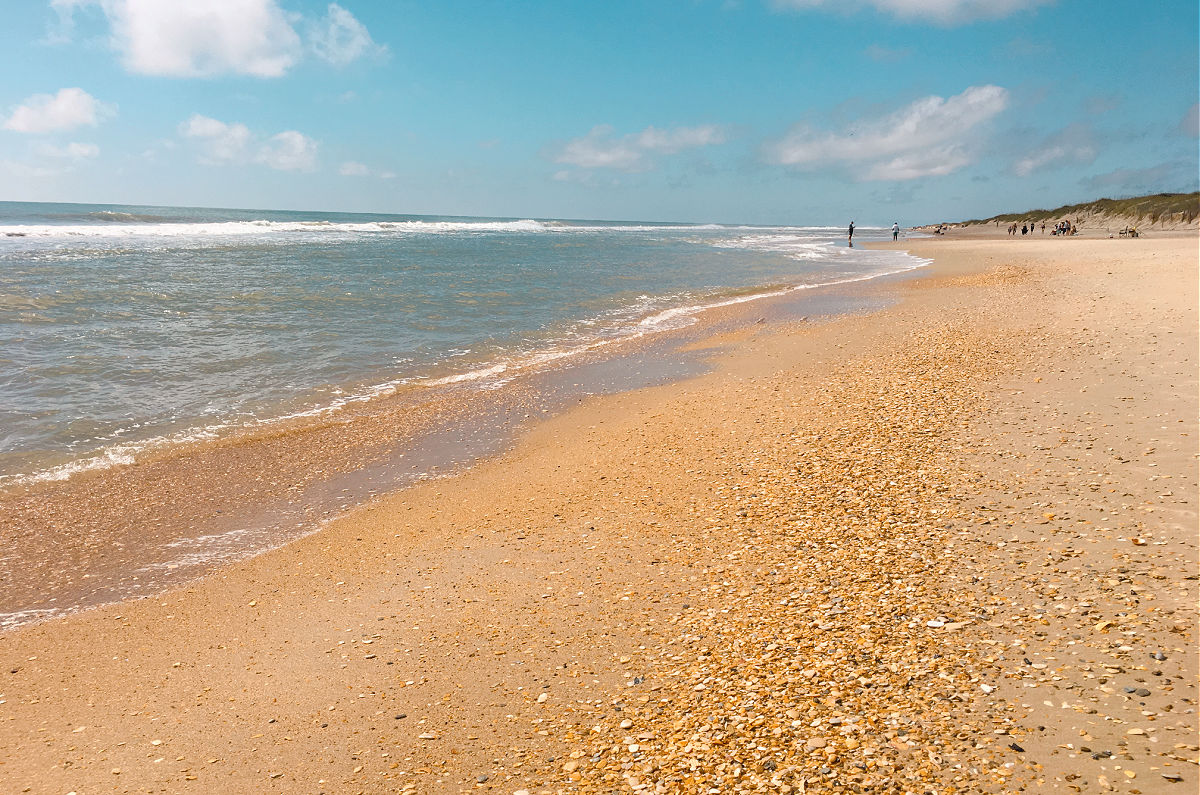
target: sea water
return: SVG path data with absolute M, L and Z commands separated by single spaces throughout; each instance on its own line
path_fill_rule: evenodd
M 0 202 L 0 485 L 68 478 L 78 472 L 130 462 L 144 451 L 301 415 L 326 413 L 414 384 L 473 382 L 481 389 L 495 388 L 526 368 L 568 365 L 579 352 L 686 325 L 707 309 L 795 290 L 898 273 L 924 263 L 903 253 L 846 248 L 841 227 L 644 223 Z M 862 239 L 884 239 L 884 230 L 863 230 Z

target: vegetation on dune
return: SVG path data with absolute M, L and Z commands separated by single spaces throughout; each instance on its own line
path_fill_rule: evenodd
M 1163 193 L 1124 199 L 1111 199 L 1105 198 L 1085 203 L 1064 206 L 1051 210 L 1037 209 L 1019 213 L 1000 214 L 986 219 L 975 219 L 964 222 L 963 226 L 999 222 L 1048 221 L 1058 219 L 1086 216 L 1110 216 L 1115 218 L 1144 220 L 1150 223 L 1193 223 L 1200 215 L 1200 192 L 1185 193 Z

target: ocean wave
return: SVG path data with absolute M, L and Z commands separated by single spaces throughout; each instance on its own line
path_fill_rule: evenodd
M 135 223 L 178 222 L 178 219 L 168 216 L 104 210 L 85 213 L 82 217 L 86 220 L 96 220 L 109 223 Z
M 537 232 L 547 230 L 547 226 L 535 220 L 463 222 L 445 221 L 415 221 L 344 223 L 321 221 L 285 221 L 252 220 L 197 223 L 117 223 L 61 225 L 18 225 L 0 226 L 0 235 L 11 237 L 53 238 L 97 237 L 102 238 L 139 237 L 198 237 L 320 233 L 376 233 L 431 234 L 463 232 Z
M 368 385 L 343 393 L 324 403 L 280 415 L 214 423 L 140 441 L 114 444 L 63 464 L 30 473 L 0 475 L 0 486 L 24 485 L 69 479 L 77 475 L 132 464 L 146 455 L 186 444 L 211 440 L 233 432 L 250 431 L 284 422 L 329 416 L 347 408 L 393 394 L 405 387 L 442 387 L 467 386 L 493 390 L 511 381 L 522 373 L 560 363 L 617 343 L 693 325 L 704 312 L 799 291 L 857 282 L 911 270 L 927 265 L 930 261 L 893 251 L 874 252 L 839 249 L 835 251 L 878 260 L 878 265 L 870 272 L 852 276 L 829 276 L 807 284 L 765 286 L 756 290 L 723 291 L 709 294 L 641 295 L 625 306 L 596 317 L 579 319 L 574 331 L 555 340 L 547 340 L 450 374 L 410 375 Z M 741 242 L 741 246 L 780 246 L 791 253 L 805 250 L 798 241 L 785 237 L 759 236 Z M 451 350 L 444 361 L 433 368 L 445 372 L 446 365 L 458 356 Z M 822 252 L 827 244 L 811 244 L 803 245 Z
M 804 232 L 820 231 L 820 228 L 790 227 L 758 227 L 712 224 L 635 224 L 529 220 L 412 220 L 353 222 L 335 222 L 323 220 L 272 221 L 264 219 L 239 221 L 173 222 L 160 216 L 142 215 L 110 211 L 90 213 L 98 222 L 79 224 L 0 225 L 0 237 L 69 239 L 74 238 L 156 238 L 173 237 L 184 238 L 272 236 L 389 235 L 424 235 L 482 233 L 547 233 L 560 234 L 583 233 L 660 233 L 666 231 L 704 232 L 709 231 Z

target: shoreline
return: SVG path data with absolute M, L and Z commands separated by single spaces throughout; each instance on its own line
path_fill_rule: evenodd
M 931 269 L 873 290 L 889 308 L 820 324 L 742 322 L 699 344 L 714 357 L 715 370 L 681 382 L 593 397 L 526 430 L 514 449 L 453 476 L 379 498 L 313 535 L 151 599 L 114 605 L 0 634 L 4 671 L 1 778 L 15 788 L 294 791 L 651 791 L 832 789 L 835 783 L 888 788 L 927 786 L 947 791 L 1007 791 L 1016 782 L 1149 791 L 1178 775 L 1182 791 L 1195 784 L 1196 708 L 1195 549 L 1195 236 L 1183 242 L 1118 248 L 1104 240 L 1064 249 L 948 239 L 904 244 L 932 254 Z M 1100 311 L 1123 322 L 1094 328 Z M 1088 588 L 1086 608 L 1071 588 Z
M 767 292 L 668 311 L 688 316 L 693 322 L 588 345 L 567 359 L 537 357 L 497 382 L 450 376 L 427 384 L 415 383 L 328 411 L 323 410 L 235 431 L 229 436 L 172 443 L 122 464 L 78 472 L 73 477 L 8 484 L 0 490 L 0 512 L 7 514 L 10 543 L 0 595 L 0 628 L 9 629 L 106 604 L 146 597 L 299 539 L 382 495 L 454 472 L 510 448 L 531 418 L 552 415 L 587 397 L 690 377 L 707 369 L 702 356 L 683 350 L 708 336 L 747 322 L 743 315 L 770 312 L 825 318 L 853 309 L 875 280 L 901 278 L 926 265 L 919 258 L 909 270 Z M 263 482 L 262 469 L 274 470 L 266 489 L 244 487 L 251 481 Z M 170 493 L 186 494 L 186 504 L 173 500 Z M 36 540 L 31 548 L 22 549 L 21 539 Z

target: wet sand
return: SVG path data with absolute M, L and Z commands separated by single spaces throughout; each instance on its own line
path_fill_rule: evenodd
M 936 263 L 926 274 L 863 288 L 885 310 L 823 323 L 788 322 L 789 313 L 765 311 L 692 346 L 713 370 L 687 381 L 583 399 L 576 407 L 524 430 L 516 448 L 455 475 L 382 496 L 305 538 L 168 592 L 10 631 L 0 637 L 0 789 L 31 792 L 764 791 L 1194 791 L 1196 787 L 1197 239 L 999 241 L 950 238 L 901 244 Z
M 94 606 L 157 593 L 199 577 L 219 567 L 301 538 L 381 494 L 450 474 L 509 447 L 526 426 L 576 405 L 582 398 L 664 383 L 705 372 L 709 367 L 698 343 L 717 333 L 770 316 L 817 320 L 878 305 L 855 284 L 798 290 L 779 300 L 751 302 L 705 313 L 694 325 L 622 340 L 492 378 L 428 386 L 415 384 L 327 413 L 233 431 L 222 438 L 177 444 L 140 455 L 135 463 L 80 473 L 69 479 L 0 487 L 0 537 L 6 552 L 0 559 L 0 629 L 9 629 Z

